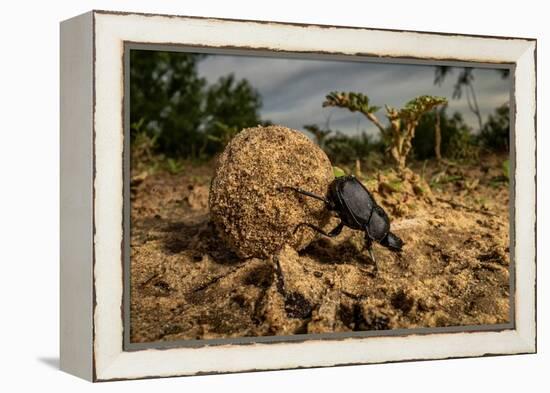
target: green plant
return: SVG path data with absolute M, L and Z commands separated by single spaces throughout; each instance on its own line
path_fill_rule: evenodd
M 261 96 L 246 79 L 237 80 L 232 74 L 221 77 L 216 83 L 209 85 L 205 79 L 198 74 L 197 64 L 208 55 L 175 52 L 140 50 L 130 50 L 130 123 L 135 124 L 140 123 L 140 131 L 155 139 L 155 153 L 174 158 L 197 159 L 216 154 L 223 148 L 225 130 L 219 128 L 220 123 L 230 128 L 240 129 L 264 123 L 260 118 Z M 209 135 L 220 139 L 214 141 Z M 132 138 L 138 134 L 132 133 Z
M 216 121 L 207 136 L 209 140 L 221 145 L 221 147 L 225 147 L 229 142 L 240 130 L 237 126 L 229 126 L 219 121 Z
M 423 160 L 431 158 L 435 156 L 435 148 L 434 131 L 437 121 L 437 115 L 436 111 L 439 112 L 441 139 L 440 152 L 442 157 L 452 159 L 471 158 L 477 151 L 476 138 L 472 133 L 470 127 L 465 123 L 461 114 L 456 112 L 451 117 L 444 109 L 440 110 L 436 110 L 428 112 L 422 116 L 416 129 L 416 133 L 412 142 L 414 155 L 416 159 Z
M 370 149 L 369 138 L 365 133 L 357 136 L 349 136 L 339 132 L 337 132 L 324 142 L 324 150 L 330 158 L 332 162 L 347 164 L 367 156 Z
M 385 127 L 380 121 L 375 114 L 380 108 L 380 107 L 370 105 L 368 96 L 360 93 L 348 92 L 330 92 L 323 103 L 323 107 L 331 106 L 336 107 L 345 108 L 353 112 L 360 112 L 379 129 L 383 137 L 389 144 L 389 151 L 399 171 L 405 170 L 407 157 L 412 149 L 412 141 L 415 135 L 415 131 L 422 115 L 436 107 L 448 103 L 445 98 L 425 95 L 417 97 L 411 100 L 401 109 L 398 109 L 385 105 L 386 115 L 389 121 L 389 127 Z
M 507 158 L 507 160 L 504 160 L 501 166 L 501 175 L 496 176 L 491 179 L 490 181 L 490 185 L 494 187 L 498 187 L 499 186 L 503 183 L 509 183 L 510 177 L 510 162 Z
M 130 128 L 131 138 L 131 167 L 135 170 L 140 171 L 146 167 L 154 167 L 158 159 L 157 154 L 155 153 L 157 146 L 158 135 L 150 135 L 143 130 L 143 117 L 139 120 L 131 124 Z
M 229 134 L 236 134 L 238 130 L 248 127 L 256 126 L 262 123 L 259 113 L 262 104 L 259 92 L 245 79 L 237 80 L 232 73 L 219 78 L 217 82 L 208 87 L 204 104 L 204 128 L 207 134 L 214 134 L 219 128 L 232 129 Z
M 206 80 L 198 76 L 196 67 L 202 56 L 193 54 L 153 51 L 131 50 L 130 55 L 130 122 L 143 121 L 141 129 L 151 137 L 156 136 L 156 151 L 170 156 L 187 155 L 194 151 L 201 142 L 201 135 L 197 132 L 203 121 L 203 113 L 201 107 L 205 94 Z
M 487 121 L 484 125 L 479 136 L 480 143 L 486 148 L 490 150 L 505 152 L 509 151 L 510 117 L 510 108 L 507 103 L 496 108 L 494 113 L 489 116 Z
M 468 131 L 459 131 L 450 136 L 448 144 L 448 156 L 453 159 L 458 160 L 477 160 L 479 157 L 479 147 L 477 146 L 476 137 Z
M 336 166 L 333 166 L 333 173 L 335 178 L 342 177 L 346 175 L 345 171 L 342 169 Z
M 372 157 L 372 153 L 377 153 L 383 151 L 383 143 L 380 141 L 374 141 L 365 131 L 355 135 L 348 135 L 341 132 L 332 130 L 328 128 L 323 129 L 313 123 L 302 127 L 312 134 L 316 143 L 322 148 L 333 163 L 344 164 L 354 163 L 358 160 L 366 160 L 367 157 Z
M 165 160 L 166 168 L 171 174 L 177 174 L 183 171 L 184 167 L 184 165 L 180 160 L 172 158 L 169 158 Z

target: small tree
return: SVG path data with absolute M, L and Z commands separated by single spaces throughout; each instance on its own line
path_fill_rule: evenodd
M 228 75 L 220 77 L 216 83 L 208 87 L 206 92 L 204 125 L 207 132 L 212 131 L 217 132 L 220 124 L 240 130 L 247 127 L 255 126 L 261 123 L 261 120 L 259 112 L 262 104 L 260 93 L 253 87 L 247 79 L 236 79 L 233 73 Z
M 389 141 L 389 151 L 399 170 L 403 170 L 406 166 L 406 159 L 412 148 L 412 141 L 415 134 L 415 130 L 422 115 L 436 107 L 447 103 L 446 98 L 423 95 L 410 100 L 403 108 L 398 109 L 385 105 L 386 115 L 390 123 L 389 127 L 385 127 L 380 121 L 375 114 L 380 108 L 376 106 L 370 106 L 368 96 L 359 93 L 347 92 L 331 92 L 323 103 L 323 107 L 331 106 L 336 107 L 345 108 L 353 112 L 360 112 L 379 129 L 385 139 Z
M 194 158 L 210 157 L 221 150 L 230 138 L 240 129 L 267 123 L 261 119 L 260 110 L 262 104 L 260 94 L 247 79 L 238 79 L 231 74 L 220 77 L 217 82 L 209 85 L 204 77 L 199 76 L 198 63 L 207 56 L 189 53 L 139 50 L 131 50 L 130 55 L 130 124 L 140 124 L 139 129 L 132 127 L 131 132 L 132 145 L 137 139 L 137 133 L 143 133 L 140 143 L 144 141 L 144 135 L 156 143 L 149 147 L 155 153 L 164 155 L 168 158 Z

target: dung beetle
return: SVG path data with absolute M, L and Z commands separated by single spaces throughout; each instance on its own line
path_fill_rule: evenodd
M 364 231 L 365 235 L 366 247 L 372 260 L 375 261 L 372 246 L 373 240 L 392 251 L 401 252 L 404 243 L 401 239 L 390 231 L 390 221 L 388 215 L 376 202 L 373 196 L 361 182 L 353 175 L 337 177 L 330 185 L 327 197 L 319 196 L 300 188 L 288 186 L 279 187 L 282 189 L 287 189 L 323 201 L 328 209 L 335 212 L 341 221 L 335 228 L 328 232 L 310 223 L 301 223 L 295 228 L 294 233 L 301 226 L 306 226 L 328 237 L 334 237 L 340 234 L 344 226 L 357 230 Z

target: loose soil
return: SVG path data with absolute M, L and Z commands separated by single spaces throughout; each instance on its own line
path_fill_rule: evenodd
M 178 174 L 163 172 L 133 174 L 131 190 L 131 253 L 130 340 L 135 343 L 161 341 L 397 329 L 507 323 L 510 315 L 509 230 L 508 184 L 503 177 L 502 165 L 505 157 L 491 156 L 474 165 L 443 166 L 434 162 L 416 166 L 413 170 L 432 182 L 432 191 L 422 189 L 423 197 L 392 181 L 387 173 L 363 173 L 364 181 L 392 220 L 392 230 L 406 242 L 400 255 L 375 245 L 376 264 L 363 249 L 363 234 L 346 228 L 338 237 L 331 239 L 318 237 L 306 248 L 298 252 L 287 245 L 269 257 L 243 259 L 231 252 L 219 238 L 209 218 L 208 195 L 213 165 L 187 166 Z M 332 219 L 326 229 L 334 227 L 338 220 Z

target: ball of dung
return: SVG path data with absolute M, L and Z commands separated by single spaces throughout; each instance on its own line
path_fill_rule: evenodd
M 315 238 L 316 234 L 312 229 L 299 224 L 306 223 L 321 227 L 327 224 L 330 216 L 323 202 L 288 189 L 280 189 L 285 186 L 297 187 L 321 196 L 325 196 L 333 176 L 332 166 L 326 154 L 302 133 L 282 126 L 259 127 L 245 129 L 235 136 L 220 155 L 215 173 L 210 186 L 209 203 L 211 218 L 226 245 L 241 257 L 269 257 L 286 244 L 298 250 L 304 248 Z

